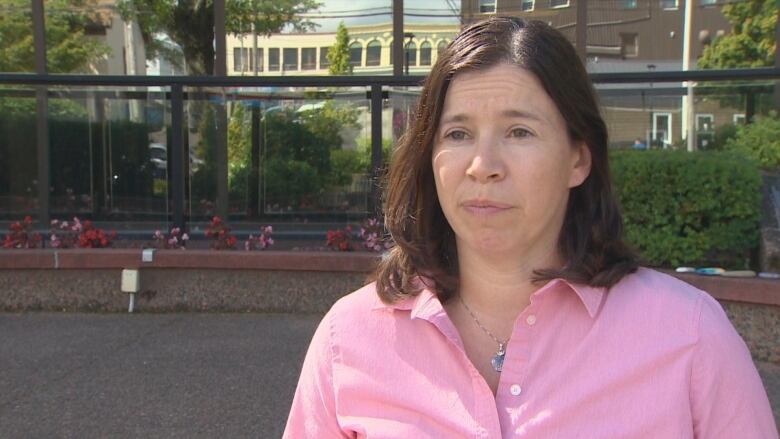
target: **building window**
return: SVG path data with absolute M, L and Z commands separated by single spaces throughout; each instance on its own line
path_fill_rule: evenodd
M 480 13 L 495 13 L 496 11 L 496 0 L 479 0 L 479 9 Z
M 710 114 L 696 114 L 696 144 L 698 148 L 703 150 L 708 148 L 714 140 L 714 115 Z
M 534 10 L 534 6 L 535 0 L 522 0 L 521 5 L 521 11 L 525 12 L 529 12 Z
M 253 65 L 249 55 L 250 55 L 250 48 L 234 48 L 233 53 L 233 70 L 236 72 L 245 72 L 252 71 Z
M 637 0 L 618 0 L 618 7 L 621 9 L 636 9 L 637 7 Z
M 319 68 L 322 69 L 328 69 L 330 65 L 330 62 L 328 58 L 329 47 L 321 47 L 320 49 L 320 53 Z
M 358 67 L 362 65 L 362 45 L 356 41 L 355 43 L 351 44 L 349 48 L 350 54 L 350 65 L 353 66 L 358 66 Z
M 388 44 L 389 44 L 389 64 L 392 65 L 393 65 L 394 60 L 393 55 L 394 57 L 394 45 L 392 40 L 390 40 Z
M 662 9 L 665 10 L 677 10 L 678 8 L 678 0 L 660 0 L 660 4 Z
M 264 65 L 263 52 L 263 48 L 257 48 L 255 55 L 255 63 L 257 67 L 257 71 L 259 72 L 263 71 Z
M 406 44 L 405 53 L 405 61 L 408 66 L 417 66 L 417 47 L 414 42 L 410 42 Z
M 316 52 L 316 48 L 301 48 L 301 66 L 302 70 L 313 70 L 317 68 Z
M 290 71 L 299 70 L 298 59 L 298 48 L 283 48 L 283 71 Z
M 658 113 L 653 113 L 652 126 L 652 130 L 650 138 L 651 140 L 651 146 L 656 147 L 667 148 L 671 145 L 672 133 L 672 113 L 660 112 Z
M 620 33 L 621 45 L 621 52 L 623 56 L 634 57 L 638 55 L 638 34 L 634 33 Z
M 426 41 L 421 44 L 420 49 L 420 66 L 431 66 L 431 57 L 432 47 L 430 43 Z
M 738 125 L 744 125 L 746 121 L 745 114 L 733 114 L 733 119 L 732 117 L 733 124 Z
M 449 43 L 447 40 L 441 40 L 437 45 L 437 57 L 446 49 Z
M 717 4 L 717 0 L 700 0 L 700 5 L 703 6 L 714 6 Z
M 552 8 L 559 8 L 568 7 L 569 5 L 569 0 L 549 0 L 549 7 Z
M 381 43 L 377 40 L 373 40 L 367 45 L 366 52 L 366 66 L 379 66 L 381 61 Z
M 280 57 L 279 48 L 268 48 L 268 71 L 279 71 L 280 67 Z

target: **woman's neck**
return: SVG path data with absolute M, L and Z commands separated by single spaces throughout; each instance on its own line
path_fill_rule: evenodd
M 563 265 L 554 249 L 538 255 L 527 255 L 523 257 L 512 257 L 505 255 L 484 255 L 458 245 L 458 255 L 460 286 L 459 293 L 469 306 L 481 315 L 490 316 L 501 322 L 513 324 L 515 319 L 530 303 L 530 296 L 545 283 L 533 283 L 534 270 L 559 267 Z

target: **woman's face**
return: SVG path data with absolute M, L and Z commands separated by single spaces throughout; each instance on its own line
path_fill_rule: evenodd
M 574 144 L 569 140 L 567 126 L 562 116 L 535 76 L 522 68 L 508 64 L 500 64 L 486 70 L 461 73 L 455 76 L 448 89 L 441 118 L 434 142 L 432 164 L 438 197 L 444 213 L 455 234 L 459 252 L 470 250 L 488 254 L 547 259 L 557 253 L 557 243 L 564 217 L 570 188 L 580 185 L 590 173 L 590 152 L 583 142 Z

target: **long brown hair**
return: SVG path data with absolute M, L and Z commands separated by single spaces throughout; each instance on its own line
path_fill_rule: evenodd
M 425 81 L 410 128 L 401 138 L 391 161 L 384 196 L 386 226 L 396 244 L 382 260 L 374 274 L 378 293 L 383 301 L 390 303 L 419 293 L 418 275 L 431 279 L 441 300 L 446 301 L 459 288 L 458 259 L 454 233 L 441 210 L 436 191 L 431 162 L 432 149 L 448 87 L 455 75 L 462 72 L 485 69 L 504 62 L 519 66 L 537 77 L 567 123 L 569 138 L 573 141 L 585 141 L 592 155 L 591 173 L 582 184 L 571 189 L 558 247 L 567 263 L 563 269 L 538 269 L 533 280 L 539 282 L 559 278 L 576 283 L 609 288 L 637 268 L 637 257 L 622 239 L 622 220 L 611 186 L 607 152 L 607 128 L 600 114 L 594 90 L 586 71 L 570 42 L 559 32 L 544 23 L 513 17 L 493 17 L 464 28 L 439 57 Z

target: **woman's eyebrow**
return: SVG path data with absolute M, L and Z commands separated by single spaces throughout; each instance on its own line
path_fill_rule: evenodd
M 538 122 L 544 123 L 545 119 L 534 113 L 522 110 L 508 109 L 500 113 L 501 117 L 510 119 L 521 118 L 534 120 Z M 447 115 L 441 119 L 441 123 L 442 125 L 450 123 L 454 123 L 467 121 L 470 117 L 466 114 L 462 113 L 451 115 Z

